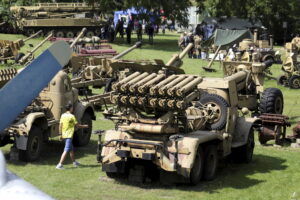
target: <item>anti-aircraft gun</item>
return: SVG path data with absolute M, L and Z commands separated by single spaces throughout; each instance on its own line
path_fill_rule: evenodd
M 20 55 L 19 50 L 24 46 L 26 42 L 35 37 L 39 35 L 41 31 L 38 31 L 38 32 L 25 39 L 21 39 L 14 41 L 4 40 L 0 40 L 0 61 L 5 62 L 9 60 L 19 59 Z
M 287 55 L 286 61 L 284 63 L 281 68 L 284 73 L 283 75 L 279 76 L 277 80 L 278 84 L 295 89 L 300 89 L 300 39 L 299 37 L 295 37 L 290 43 L 287 43 L 285 47 Z
M 158 73 L 136 72 L 113 84 L 114 94 L 110 97 L 115 106 L 105 111 L 104 115 L 116 124 L 115 130 L 99 131 L 98 161 L 102 163 L 102 169 L 110 177 L 115 178 L 121 176 L 129 177 L 129 179 L 136 180 L 137 176 L 143 180 L 145 176 L 150 176 L 160 171 L 160 179 L 164 181 L 187 182 L 196 184 L 203 178 L 209 181 L 215 177 L 219 158 L 232 154 L 235 159 L 246 162 L 250 162 L 252 158 L 254 145 L 253 131 L 260 119 L 242 116 L 239 108 L 242 104 L 237 96 L 242 79 L 250 75 L 250 71 L 241 71 L 225 78 L 206 78 L 195 75 L 177 74 L 168 74 L 162 71 Z

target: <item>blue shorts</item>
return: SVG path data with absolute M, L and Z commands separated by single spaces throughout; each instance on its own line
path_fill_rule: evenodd
M 65 152 L 69 152 L 73 151 L 73 149 L 72 138 L 66 138 L 65 141 L 65 146 L 64 150 Z

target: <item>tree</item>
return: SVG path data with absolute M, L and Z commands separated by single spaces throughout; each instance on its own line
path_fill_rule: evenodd
M 181 24 L 183 25 L 187 25 L 188 23 L 187 17 L 188 15 L 188 7 L 191 6 L 191 2 L 188 0 L 87 0 L 90 4 L 94 4 L 98 6 L 102 10 L 106 12 L 108 11 L 112 12 L 118 10 L 125 10 L 133 7 L 139 10 L 145 9 L 155 14 L 160 14 L 162 10 L 163 11 L 163 15 L 169 19 L 176 20 Z
M 216 17 L 225 16 L 234 16 L 242 18 L 246 18 L 251 19 L 256 18 L 260 20 L 266 28 L 268 28 L 269 32 L 274 35 L 277 40 L 283 39 L 284 32 L 283 27 L 283 21 L 288 23 L 287 35 L 296 34 L 299 27 L 298 23 L 300 18 L 300 8 L 298 0 L 284 0 L 286 1 L 278 0 L 196 0 L 199 8 L 199 12 L 208 11 L 211 15 Z

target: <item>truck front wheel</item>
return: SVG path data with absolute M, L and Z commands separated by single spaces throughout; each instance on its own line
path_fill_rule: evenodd
M 32 126 L 28 136 L 27 146 L 27 150 L 20 150 L 19 153 L 19 159 L 23 161 L 30 161 L 28 162 L 34 161 L 38 159 L 42 150 L 43 140 L 42 133 L 41 129 L 35 126 Z
M 75 146 L 84 146 L 88 144 L 89 143 L 92 131 L 92 119 L 90 114 L 86 112 L 85 112 L 81 120 L 81 124 L 87 124 L 89 128 L 79 129 L 74 133 L 74 137 L 73 142 Z
M 252 127 L 249 132 L 248 139 L 246 144 L 240 147 L 233 149 L 233 156 L 234 160 L 238 162 L 249 163 L 252 161 L 253 153 L 255 144 L 254 137 L 254 131 Z
M 210 145 L 205 148 L 204 161 L 204 175 L 203 173 L 204 179 L 209 181 L 214 179 L 216 175 L 218 163 L 218 154 L 216 145 Z
M 193 185 L 197 185 L 200 181 L 202 178 L 204 162 L 203 151 L 201 146 L 199 146 L 195 157 L 193 166 L 190 173 L 190 183 Z

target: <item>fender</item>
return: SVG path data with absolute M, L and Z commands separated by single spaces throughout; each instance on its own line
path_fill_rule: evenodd
M 235 130 L 234 130 L 232 142 L 232 148 L 234 148 L 242 146 L 246 144 L 247 142 L 248 137 L 250 129 L 257 123 L 260 122 L 260 119 L 256 118 L 251 118 L 239 117 L 236 122 Z
M 224 139 L 220 133 L 208 131 L 196 131 L 194 132 L 186 135 L 182 138 L 183 139 L 178 141 L 179 154 L 178 165 L 182 168 L 177 172 L 185 177 L 189 177 L 191 169 L 193 167 L 196 154 L 199 145 L 212 141 L 216 141 L 220 142 Z M 172 147 L 167 149 L 171 152 L 175 152 L 174 141 Z
M 16 126 L 23 132 L 20 132 L 20 135 L 25 134 L 23 133 L 28 134 L 31 129 L 32 126 L 37 119 L 42 118 L 46 119 L 46 117 L 44 113 L 42 112 L 34 112 L 36 113 L 31 113 L 29 114 L 25 117 L 20 120 L 16 123 L 13 125 Z M 43 123 L 41 128 L 45 130 L 46 128 L 47 130 L 47 123 Z
M 91 118 L 94 120 L 96 120 L 96 118 L 94 108 L 92 104 L 88 102 L 80 102 L 80 101 L 76 103 L 74 110 L 74 114 L 76 118 L 76 119 L 80 121 L 81 120 L 83 116 L 86 111 L 90 113 L 91 114 Z
M 15 141 L 17 149 L 26 150 L 27 148 L 28 135 L 35 121 L 39 119 L 43 120 L 41 124 L 40 124 L 42 129 L 45 130 L 46 130 L 48 126 L 46 118 L 44 113 L 42 112 L 38 112 L 34 113 L 31 113 L 27 115 L 27 116 L 20 120 L 14 125 L 17 126 L 18 135 L 15 136 Z

